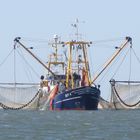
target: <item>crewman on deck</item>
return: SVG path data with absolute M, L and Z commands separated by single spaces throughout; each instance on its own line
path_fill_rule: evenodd
M 50 90 L 50 87 L 47 80 L 44 80 L 44 76 L 42 75 L 40 79 L 41 79 L 40 86 L 40 87 L 42 90 L 43 94 L 48 94 Z

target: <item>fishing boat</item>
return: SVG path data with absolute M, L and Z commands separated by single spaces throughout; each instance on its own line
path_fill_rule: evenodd
M 34 56 L 32 52 L 20 42 L 20 38 L 15 38 L 15 42 L 21 46 L 27 51 L 40 63 L 49 71 L 47 72 L 45 79 L 42 75 L 41 89 L 45 89 L 49 87 L 50 91 L 47 103 L 49 102 L 49 109 L 52 110 L 97 110 L 100 94 L 100 90 L 98 86 L 93 86 L 89 83 L 91 82 L 89 62 L 88 63 L 87 52 L 87 47 L 89 47 L 91 43 L 92 42 L 78 41 L 61 42 L 62 47 L 67 47 L 68 51 L 68 57 L 66 62 L 62 61 L 59 61 L 61 55 L 58 55 L 58 45 L 57 41 L 58 39 L 59 38 L 55 37 L 55 45 L 53 44 L 54 49 L 55 47 L 55 53 L 51 54 L 48 62 L 47 65 L 41 62 L 38 58 Z M 56 71 L 52 71 L 52 67 L 55 67 Z M 60 70 L 60 66 L 61 68 L 62 70 Z M 59 73 L 62 72 L 63 71 L 63 73 Z
M 113 61 L 125 47 L 132 43 L 132 39 L 130 37 L 126 37 L 124 43 L 119 47 L 118 48 L 113 55 L 105 64 L 103 69 L 92 79 L 90 71 L 89 61 L 88 60 L 87 52 L 88 46 L 89 48 L 92 43 L 91 42 L 79 41 L 75 41 L 63 42 L 63 47 L 67 47 L 68 49 L 68 56 L 66 64 L 66 67 L 64 75 L 53 75 L 52 79 L 54 80 L 52 81 L 55 85 L 48 99 L 49 99 L 50 106 L 50 110 L 96 110 L 98 109 L 98 105 L 102 98 L 101 99 L 100 92 L 100 86 L 95 85 L 94 83 L 97 79 Z M 64 69 L 64 63 L 60 62 L 58 62 L 56 58 L 57 56 L 57 50 L 55 53 L 55 61 L 51 62 L 51 61 L 47 64 L 49 64 L 49 70 L 52 63 L 52 65 L 62 65 Z M 56 51 L 57 49 L 57 44 L 56 46 Z M 56 38 L 55 40 L 55 44 L 56 42 Z M 60 84 L 56 84 L 58 82 Z
M 50 55 L 47 63 L 45 63 L 38 58 L 30 49 L 23 44 L 20 37 L 16 37 L 14 40 L 14 49 L 21 47 L 25 50 L 36 60 L 47 70 L 47 72 L 44 77 L 42 74 L 41 79 L 40 86 L 33 96 L 28 102 L 24 103 L 19 107 L 10 107 L 0 102 L 1 108 L 14 109 L 22 109 L 30 105 L 35 102 L 37 109 L 45 110 L 49 109 L 50 110 L 97 110 L 100 99 L 100 95 L 101 93 L 100 89 L 100 85 L 96 85 L 95 82 L 98 78 L 112 62 L 125 46 L 129 43 L 131 43 L 131 37 L 126 37 L 124 42 L 114 54 L 109 61 L 105 63 L 104 68 L 96 75 L 92 79 L 90 68 L 93 67 L 89 65 L 88 52 L 88 48 L 91 47 L 92 43 L 91 41 L 85 41 L 78 38 L 78 22 L 72 26 L 76 27 L 77 34 L 76 32 L 77 37 L 75 40 L 65 41 L 60 41 L 57 35 L 54 36 L 54 40 L 51 44 L 52 48 L 53 48 L 54 52 Z M 58 50 L 62 50 L 63 47 L 67 50 L 63 55 L 58 53 Z
M 78 41 L 72 41 L 68 42 L 64 42 L 64 44 L 69 50 L 68 59 L 67 63 L 66 72 L 64 76 L 66 78 L 62 82 L 60 81 L 58 89 L 60 90 L 61 89 L 62 90 L 52 94 L 56 95 L 54 96 L 55 97 L 51 99 L 51 103 L 50 106 L 52 110 L 97 110 L 98 102 L 99 102 L 100 92 L 99 88 L 96 86 L 91 86 L 90 83 L 90 69 L 88 60 L 87 55 L 87 48 L 90 44 L 90 42 Z M 75 57 L 73 56 L 74 52 L 76 50 Z M 62 85 L 62 89 L 61 88 Z

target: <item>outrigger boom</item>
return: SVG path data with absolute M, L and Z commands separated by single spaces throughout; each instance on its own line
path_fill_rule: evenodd
M 132 39 L 133 38 L 129 37 L 124 38 L 127 39 L 125 41 L 113 55 L 110 59 L 110 60 L 106 62 L 104 67 L 94 78 L 91 83 L 92 85 L 95 81 L 104 71 L 112 62 L 121 51 L 121 50 L 125 48 L 128 43 L 130 43 L 130 44 L 132 48 Z
M 45 64 L 31 52 L 27 47 L 20 42 L 21 37 L 16 37 L 14 40 L 14 41 L 24 48 L 30 55 L 31 53 L 31 56 L 35 58 L 42 66 L 50 72 L 53 76 L 57 78 L 57 77 L 54 72 L 51 71 L 46 65 L 47 64 Z

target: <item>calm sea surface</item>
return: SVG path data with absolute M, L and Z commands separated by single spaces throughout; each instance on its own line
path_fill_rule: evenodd
M 112 110 L 94 111 L 58 111 L 54 112 L 48 111 L 8 111 L 0 110 L 0 140 L 37 140 L 91 140 L 95 139 L 100 140 L 140 140 L 140 110 L 127 110 L 129 111 L 124 110 L 116 111 Z

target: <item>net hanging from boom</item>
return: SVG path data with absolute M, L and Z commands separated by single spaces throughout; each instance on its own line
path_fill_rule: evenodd
M 23 109 L 21 108 L 30 109 L 36 109 L 38 107 L 38 103 L 39 95 L 38 86 L 24 87 L 8 87 L 0 86 L 0 104 L 2 108 L 7 109 Z
M 111 87 L 111 97 L 110 104 L 111 108 L 120 109 L 136 109 L 140 108 L 140 81 L 135 80 L 131 80 L 132 78 L 132 68 L 133 68 L 132 61 L 132 52 L 133 54 L 139 63 L 140 63 L 139 59 L 134 50 L 132 47 L 132 43 L 130 49 L 129 61 L 130 61 L 128 66 L 129 66 L 128 73 L 129 71 L 128 77 L 128 81 L 116 81 L 115 82 L 114 77 L 116 74 L 114 75 L 110 81 Z M 138 77 L 137 72 L 135 72 L 136 78 L 133 78 L 134 79 L 138 79 L 139 75 Z M 120 66 L 119 65 L 116 72 L 119 70 Z M 128 71 L 125 71 L 125 76 L 127 72 Z M 127 70 L 126 67 L 125 70 Z
M 136 109 L 140 108 L 140 82 L 136 81 L 129 81 L 121 82 L 111 81 L 111 90 L 112 88 L 111 95 L 111 108 L 120 109 Z

